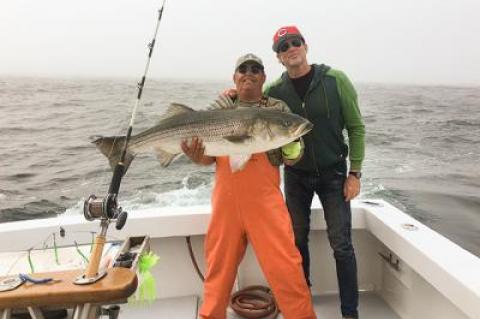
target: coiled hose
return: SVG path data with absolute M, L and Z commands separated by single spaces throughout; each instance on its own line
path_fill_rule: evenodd
M 253 319 L 273 319 L 277 317 L 279 313 L 278 307 L 273 296 L 271 289 L 264 286 L 256 285 L 246 287 L 232 294 L 229 305 L 236 313 L 244 318 Z M 191 244 L 190 236 L 186 236 L 186 240 L 191 259 L 196 271 L 203 283 L 204 277 L 200 270 L 193 252 Z

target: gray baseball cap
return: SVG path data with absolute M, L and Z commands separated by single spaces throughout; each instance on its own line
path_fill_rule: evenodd
M 246 62 L 253 62 L 258 64 L 264 67 L 262 60 L 257 56 L 251 53 L 248 53 L 238 58 L 235 67 L 235 71 L 241 65 Z

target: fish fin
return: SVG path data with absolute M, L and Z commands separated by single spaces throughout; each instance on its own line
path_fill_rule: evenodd
M 113 170 L 120 160 L 123 149 L 125 145 L 126 137 L 124 136 L 113 136 L 109 137 L 95 136 L 91 137 L 92 141 L 96 146 L 99 151 L 109 160 L 110 167 Z M 124 168 L 125 166 L 124 174 L 126 173 L 131 163 L 135 157 L 135 154 L 131 153 L 127 147 L 127 150 L 124 162 Z
M 195 110 L 183 104 L 177 103 L 171 103 L 168 107 L 166 112 L 161 116 L 160 120 L 163 120 L 174 116 L 180 114 L 190 112 L 196 112 Z
M 245 154 L 243 155 L 235 155 L 229 156 L 229 160 L 231 169 L 232 172 L 236 172 L 241 170 L 245 167 L 251 156 L 251 154 Z
M 244 143 L 244 142 L 249 140 L 252 139 L 252 136 L 247 135 L 243 135 L 241 136 L 224 136 L 223 138 L 233 143 L 238 144 Z
M 217 98 L 214 102 L 210 103 L 210 108 L 209 106 L 208 110 L 230 109 L 232 109 L 236 108 L 236 106 L 233 101 L 229 96 L 222 93 Z
M 155 152 L 160 163 L 162 167 L 166 167 L 171 163 L 183 155 L 183 153 L 179 153 L 175 154 L 170 153 L 160 148 L 156 148 L 155 151 Z

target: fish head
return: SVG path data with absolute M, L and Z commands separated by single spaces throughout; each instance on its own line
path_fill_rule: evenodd
M 313 124 L 306 119 L 298 115 L 291 113 L 287 113 L 276 110 L 266 110 L 260 113 L 255 122 L 252 129 L 252 135 L 260 137 L 266 141 L 271 142 L 280 146 L 295 140 L 309 132 L 313 128 Z

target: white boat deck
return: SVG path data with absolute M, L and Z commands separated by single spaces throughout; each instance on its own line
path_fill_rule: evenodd
M 187 296 L 182 297 L 163 299 L 159 299 L 150 305 L 121 305 L 120 318 L 125 319 L 143 318 L 144 319 L 196 319 L 199 306 L 199 298 L 196 296 Z M 377 319 L 401 319 L 394 312 L 379 296 L 374 293 L 369 292 L 360 294 L 360 300 L 359 311 L 362 318 Z M 318 319 L 337 319 L 341 318 L 339 307 L 339 300 L 338 295 L 329 295 L 325 296 L 317 296 L 313 297 L 315 310 Z M 241 318 L 229 310 L 228 319 L 240 319 Z M 280 314 L 277 318 L 281 319 L 284 317 Z
M 359 314 L 361 318 L 378 319 L 400 319 L 400 317 L 387 305 L 383 299 L 376 294 L 371 292 L 367 292 L 363 293 L 360 293 L 359 299 Z M 340 311 L 339 295 L 329 295 L 327 296 L 314 296 L 314 305 L 316 314 L 318 319 L 337 319 L 341 318 Z
M 473 255 L 386 202 L 379 200 L 358 201 L 352 203 L 352 235 L 357 256 L 359 288 L 362 292 L 360 299 L 360 318 L 379 319 L 437 318 L 442 319 L 480 319 L 480 258 Z M 122 318 L 166 318 L 171 319 L 196 318 L 203 290 L 202 283 L 195 272 L 184 238 L 189 235 L 201 272 L 205 271 L 203 243 L 210 216 L 210 207 L 195 207 L 155 209 L 131 214 L 127 226 L 120 232 L 112 228 L 109 236 L 117 239 L 149 233 L 151 250 L 160 256 L 160 262 L 151 270 L 156 282 L 158 300 L 150 305 L 121 305 Z M 30 273 L 28 254 L 25 249 L 38 244 L 39 239 L 58 232 L 60 226 L 66 230 L 66 237 L 57 236 L 57 245 L 62 248 L 58 253 L 61 267 L 84 268 L 83 261 L 72 244 L 73 240 L 81 244 L 87 244 L 85 254 L 89 252 L 92 230 L 98 230 L 98 223 L 87 223 L 82 216 L 69 216 L 59 219 L 32 220 L 0 224 L 0 249 L 0 274 Z M 319 319 L 340 319 L 339 301 L 334 259 L 329 244 L 322 209 L 315 206 L 312 211 L 311 255 L 313 284 L 312 291 L 323 293 L 314 297 L 315 308 Z M 267 285 L 252 249 L 248 249 L 238 270 L 237 285 L 242 288 L 251 285 Z M 39 250 L 31 251 L 30 256 L 34 263 L 36 272 L 57 271 L 53 250 Z M 239 319 L 232 313 L 228 319 Z
M 175 297 L 155 300 L 152 304 L 122 304 L 120 310 L 119 318 L 124 319 L 136 319 L 140 318 L 145 319 L 197 319 L 198 303 L 199 298 L 196 296 L 185 296 L 183 297 Z

